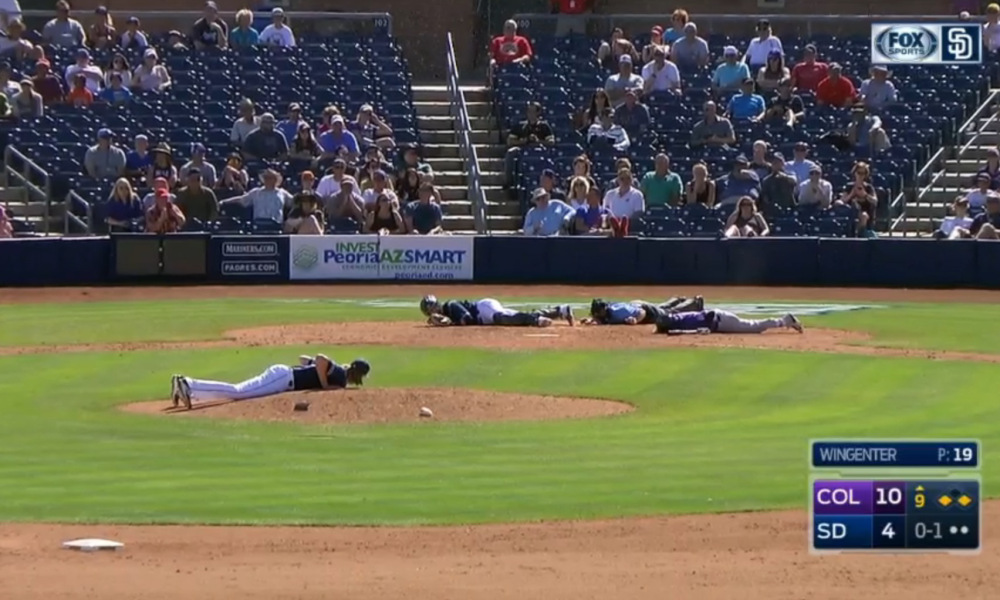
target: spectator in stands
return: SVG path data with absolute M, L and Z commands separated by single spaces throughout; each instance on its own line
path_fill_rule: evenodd
M 762 140 L 756 140 L 752 145 L 752 154 L 750 158 L 750 169 L 755 172 L 760 180 L 767 176 L 771 170 L 771 164 L 767 156 L 769 147 L 766 141 Z
M 233 28 L 229 35 L 229 45 L 231 48 L 238 49 L 250 48 L 258 44 L 260 39 L 260 34 L 252 25 L 254 17 L 252 12 L 248 9 L 241 9 L 236 13 L 235 18 L 236 27 Z
M 153 179 L 152 186 L 152 191 L 142 198 L 143 211 L 147 211 L 155 205 L 157 194 L 161 191 L 167 194 L 167 198 L 170 203 L 174 203 L 175 197 L 170 191 L 169 184 L 166 179 L 161 178 Z
M 630 224 L 634 218 L 639 217 L 645 212 L 645 200 L 642 192 L 633 186 L 634 180 L 631 171 L 627 169 L 618 169 L 617 186 L 609 190 L 603 198 L 603 206 L 609 213 L 607 220 L 615 237 L 624 237 L 629 235 Z
M 210 188 L 214 188 L 217 178 L 217 171 L 213 165 L 205 160 L 207 151 L 205 145 L 201 143 L 193 143 L 190 149 L 191 157 L 189 161 L 180 167 L 179 174 L 179 181 L 188 181 L 188 175 L 192 169 L 197 169 L 200 173 L 203 186 Z M 185 212 L 188 216 L 192 216 L 186 209 Z
M 557 174 L 551 169 L 544 169 L 541 174 L 539 180 L 539 187 L 547 192 L 550 199 L 557 200 L 565 200 L 566 196 L 566 192 L 557 186 Z
M 605 89 L 611 102 L 613 107 L 617 108 L 623 104 L 625 100 L 625 96 L 628 91 L 632 91 L 637 94 L 641 94 L 644 87 L 644 82 L 641 76 L 633 73 L 633 58 L 629 55 L 623 55 L 619 60 L 619 68 L 617 73 L 608 77 L 605 84 Z
M 330 125 L 330 130 L 320 135 L 318 142 L 323 152 L 321 160 L 330 160 L 336 158 L 336 150 L 341 147 L 346 148 L 348 156 L 347 160 L 351 162 L 356 161 L 360 153 L 360 145 L 358 140 L 355 135 L 346 128 L 346 123 L 343 117 L 339 115 L 335 115 L 331 118 Z
M 117 74 L 121 76 L 123 81 L 131 81 L 132 77 L 132 70 L 125 55 L 121 53 L 115 53 L 104 72 L 104 84 L 106 88 L 112 84 L 110 80 L 112 75 Z
M 94 102 L 95 96 L 87 87 L 87 80 L 85 76 L 81 74 L 76 76 L 72 83 L 72 86 L 66 98 L 68 103 L 75 107 L 84 107 L 89 106 Z
M 243 166 L 243 160 L 240 154 L 235 152 L 230 154 L 225 165 L 222 169 L 219 177 L 214 187 L 217 190 L 239 194 L 245 194 L 249 186 L 249 176 L 246 170 Z
M 970 225 L 969 232 L 970 237 L 982 240 L 996 240 L 1000 239 L 1000 196 L 991 196 L 987 199 L 985 211 L 975 217 Z
M 109 86 L 104 88 L 97 96 L 98 99 L 109 104 L 116 105 L 124 105 L 130 102 L 133 96 L 131 91 L 123 85 L 123 79 L 120 73 L 115 73 L 110 76 Z
M 291 146 L 293 140 L 297 137 L 301 125 L 308 123 L 301 117 L 301 106 L 297 101 L 289 104 L 286 118 L 277 124 L 276 129 L 281 132 Z
M 877 237 L 874 230 L 878 200 L 875 188 L 870 182 L 870 166 L 865 162 L 856 162 L 851 171 L 853 179 L 852 183 L 839 198 L 838 203 L 852 206 L 858 210 L 857 233 L 858 237 Z
M 759 178 L 755 172 L 749 168 L 749 162 L 744 155 L 739 155 L 733 162 L 732 170 L 726 175 L 719 179 L 716 187 L 717 193 L 717 207 L 725 209 L 735 208 L 739 200 L 743 197 L 749 197 L 755 201 L 760 197 L 761 186 Z
M 133 144 L 133 150 L 129 151 L 126 156 L 126 166 L 125 168 L 126 176 L 134 178 L 138 178 L 147 176 L 148 170 L 152 163 L 152 155 L 149 151 L 149 141 L 147 136 L 143 134 L 139 134 L 134 137 Z
M 969 204 L 970 209 L 975 212 L 982 210 L 985 206 L 987 198 L 999 195 L 990 188 L 992 181 L 988 174 L 981 173 L 976 176 L 976 186 L 967 192 L 965 197 Z
M 168 191 L 161 188 L 154 191 L 154 203 L 146 212 L 146 232 L 154 234 L 166 234 L 180 231 L 186 222 L 186 218 L 182 211 L 171 200 Z
M 716 183 L 709 176 L 707 166 L 702 162 L 698 162 L 692 168 L 692 179 L 686 185 L 684 198 L 682 200 L 682 205 L 686 205 L 701 204 L 708 207 L 714 207 L 716 202 L 717 188 Z
M 587 197 L 591 188 L 589 182 L 584 177 L 573 177 L 568 186 L 569 194 L 565 201 L 570 207 L 576 210 L 587 205 Z
M 372 209 L 367 211 L 364 223 L 364 232 L 382 235 L 387 235 L 395 233 L 405 233 L 406 225 L 398 208 L 393 202 L 389 195 L 381 193 L 375 197 Z
M 730 99 L 727 109 L 727 114 L 730 119 L 737 120 L 742 120 L 754 122 L 761 120 L 766 112 L 766 104 L 763 98 L 754 92 L 754 83 L 752 79 L 745 79 L 741 85 L 741 91 Z
M 794 151 L 793 160 L 786 165 L 786 171 L 795 176 L 799 184 L 803 183 L 810 179 L 810 174 L 814 168 L 818 168 L 818 164 L 807 158 L 810 148 L 808 143 L 801 141 L 794 144 Z
M 795 204 L 795 198 L 799 185 L 798 181 L 794 175 L 786 171 L 787 168 L 784 157 L 781 153 L 775 152 L 771 158 L 771 170 L 762 180 L 761 184 L 760 205 L 765 211 L 772 207 L 787 210 L 794 208 Z
M 532 59 L 533 50 L 527 38 L 517 34 L 517 22 L 508 19 L 504 24 L 502 35 L 493 38 L 490 47 L 490 62 L 488 72 L 488 81 L 491 86 L 497 68 L 510 64 L 527 64 Z
M 50 62 L 44 59 L 37 62 L 35 66 L 35 75 L 32 80 L 33 80 L 35 90 L 41 95 L 46 105 L 62 102 L 65 92 L 62 81 L 50 71 Z
M 6 208 L 0 205 L 0 239 L 8 239 L 13 237 L 13 228 L 11 218 Z
M 248 135 L 259 127 L 260 122 L 260 118 L 255 115 L 255 107 L 253 102 L 250 98 L 245 98 L 240 102 L 238 110 L 240 116 L 234 123 L 230 136 L 230 140 L 233 144 L 242 145 Z
M 18 94 L 21 90 L 19 82 L 14 81 L 12 77 L 13 74 L 11 64 L 3 61 L 0 65 L 0 92 L 7 97 L 8 101 L 10 101 L 14 95 Z
M 669 44 L 665 43 L 663 39 L 663 28 L 658 25 L 651 27 L 650 36 L 650 42 L 643 47 L 641 54 L 641 59 L 644 64 L 653 61 L 655 53 L 658 49 L 664 57 L 669 53 Z M 645 73 L 643 75 L 645 80 Z
M 316 185 L 317 181 L 314 173 L 308 169 L 300 173 L 300 192 L 315 192 Z
M 804 114 L 805 108 L 804 102 L 800 96 L 792 92 L 791 80 L 786 78 L 779 83 L 776 94 L 771 99 L 771 104 L 764 116 L 766 121 L 774 123 L 782 123 L 793 128 L 798 119 Z
M 865 105 L 869 111 L 879 111 L 887 105 L 897 101 L 897 90 L 893 82 L 889 80 L 889 70 L 883 65 L 873 65 L 870 78 L 863 81 L 859 91 L 860 99 Z
M 307 122 L 299 122 L 297 133 L 292 139 L 289 150 L 289 158 L 311 166 L 315 165 L 318 159 L 322 155 L 322 150 L 313 134 L 311 127 Z
M 756 82 L 759 90 L 763 93 L 768 93 L 777 89 L 780 82 L 790 79 L 790 71 L 785 65 L 784 56 L 778 51 L 773 51 L 768 55 L 766 64 L 757 71 Z
M 147 48 L 143 54 L 143 63 L 136 67 L 132 80 L 132 86 L 145 91 L 162 92 L 171 85 L 171 78 L 168 71 L 164 65 L 158 63 L 158 55 L 155 49 L 151 48 Z
M 418 200 L 408 205 L 406 219 L 407 231 L 414 234 L 431 235 L 443 233 L 443 214 L 439 204 L 434 200 L 435 192 L 433 184 L 426 181 L 420 184 Z
M 97 94 L 100 90 L 104 79 L 103 71 L 96 65 L 92 64 L 90 52 L 86 48 L 81 48 L 77 50 L 75 55 L 76 59 L 74 64 L 68 66 L 65 71 L 65 78 L 66 82 L 71 84 L 77 75 L 84 75 L 86 82 L 86 86 L 93 94 Z
M 867 148 L 873 153 L 879 152 L 891 146 L 889 138 L 883 127 L 880 117 L 869 113 L 864 104 L 859 103 L 852 108 L 851 115 L 852 119 L 847 130 L 847 141 L 855 148 Z
M 628 90 L 625 96 L 625 102 L 616 109 L 614 115 L 614 122 L 622 127 L 626 132 L 630 139 L 638 139 L 647 131 L 651 123 L 648 107 L 644 104 L 638 101 L 637 95 L 634 90 Z
M 275 160 L 283 158 L 287 155 L 289 148 L 287 141 L 282 133 L 275 129 L 276 121 L 274 116 L 270 113 L 264 113 L 260 119 L 260 127 L 249 134 L 244 141 L 242 148 L 243 156 L 248 160 Z
M 612 235 L 613 232 L 609 224 L 610 213 L 603 205 L 603 199 L 599 189 L 590 188 L 587 193 L 585 204 L 575 209 L 570 225 L 569 232 L 575 235 Z
M 712 101 L 707 101 L 704 106 L 702 120 L 695 124 L 692 130 L 690 145 L 695 147 L 704 145 L 713 146 L 726 146 L 734 144 L 736 140 L 735 132 L 732 124 L 727 118 L 718 116 L 717 111 L 717 105 Z
M 617 27 L 613 29 L 608 41 L 602 42 L 598 49 L 596 57 L 600 66 L 607 70 L 613 70 L 618 68 L 621 62 L 622 56 L 628 56 L 630 59 L 638 61 L 642 58 L 632 43 L 625 35 L 621 28 Z
M 829 75 L 818 83 L 815 95 L 817 104 L 838 107 L 847 107 L 853 104 L 857 96 L 857 92 L 854 85 L 848 77 L 842 75 L 842 67 L 838 63 L 834 63 L 829 66 Z
M 209 0 L 205 5 L 203 16 L 194 23 L 192 30 L 191 37 L 197 50 L 203 50 L 216 47 L 225 48 L 228 44 L 228 26 L 218 13 L 217 5 L 213 0 Z
M 296 42 L 294 34 L 292 30 L 287 24 L 283 8 L 278 7 L 274 7 L 271 12 L 272 22 L 263 29 L 259 36 L 259 43 L 263 45 L 285 47 L 292 47 L 296 46 Z
M 969 230 L 973 220 L 969 215 L 969 204 L 966 198 L 960 196 L 955 198 L 950 208 L 951 215 L 944 218 L 938 230 L 934 232 L 933 237 L 937 239 L 960 239 L 970 237 Z
M 399 174 L 396 183 L 396 193 L 402 206 L 416 200 L 419 196 L 420 175 L 417 169 L 409 168 Z
M 116 182 L 109 197 L 105 210 L 106 217 L 105 221 L 111 232 L 129 232 L 134 230 L 134 222 L 144 217 L 145 213 L 141 202 L 128 179 L 119 178 Z
M 382 171 L 386 173 L 391 172 L 393 168 L 391 164 L 387 162 L 378 147 L 372 146 L 366 150 L 364 162 L 359 164 L 358 175 L 359 182 L 364 190 L 371 187 L 375 173 Z
M 117 179 L 123 175 L 125 168 L 125 153 L 114 144 L 114 134 L 110 129 L 102 128 L 97 132 L 97 143 L 86 151 L 84 158 L 84 167 L 88 175 L 95 179 Z
M 1000 49 L 1000 4 L 992 3 L 987 6 L 985 11 L 986 21 L 984 24 L 983 38 L 987 51 L 994 52 Z
M 829 66 L 825 63 L 817 60 L 817 50 L 816 46 L 812 44 L 807 44 L 803 50 L 803 61 L 794 66 L 791 72 L 792 86 L 796 91 L 801 92 L 805 91 L 812 92 L 816 92 L 820 82 L 827 78 L 829 74 Z
M 0 118 L 4 119 L 8 119 L 12 117 L 12 110 L 6 95 L 0 94 Z
M 320 198 L 325 201 L 334 196 L 340 193 L 343 179 L 349 176 L 346 174 L 347 166 L 346 162 L 342 159 L 335 159 L 328 172 L 319 182 L 317 186 L 316 191 Z
M 400 202 L 395 192 L 391 187 L 391 183 L 388 175 L 386 171 L 380 169 L 373 173 L 371 179 L 371 186 L 362 193 L 364 204 L 367 211 L 374 207 L 377 199 L 383 195 L 389 198 L 394 207 L 400 208 Z
M 987 151 L 987 161 L 985 165 L 977 171 L 976 175 L 973 179 L 973 184 L 980 174 L 986 174 L 991 180 L 990 189 L 995 191 L 1000 189 L 1000 151 L 996 148 L 989 148 Z
M 292 203 L 292 194 L 281 188 L 282 176 L 276 170 L 268 168 L 261 172 L 260 177 L 261 186 L 255 188 L 242 196 L 238 196 L 222 201 L 222 204 L 233 203 L 251 208 L 254 220 L 268 220 L 283 223 L 283 213 L 285 205 Z
M 599 120 L 601 114 L 605 108 L 611 107 L 610 100 L 606 91 L 602 88 L 598 88 L 592 95 L 588 106 L 580 108 L 574 115 L 574 128 L 585 133 L 590 126 Z
M 578 177 L 584 178 L 588 183 L 589 187 L 595 188 L 598 187 L 597 182 L 591 174 L 592 163 L 585 153 L 574 158 L 572 165 L 572 175 L 564 181 L 564 189 L 572 190 L 572 180 Z
M 743 81 L 752 77 L 749 68 L 745 62 L 740 61 L 738 51 L 735 46 L 730 45 L 723 48 L 723 55 L 724 61 L 716 67 L 712 79 L 712 88 L 715 93 L 735 91 L 739 89 Z
M 667 92 L 674 93 L 681 93 L 681 78 L 677 66 L 666 58 L 669 53 L 662 47 L 655 47 L 651 53 L 651 60 L 642 68 L 641 75 L 643 82 L 643 94 L 651 94 Z
M 138 49 L 143 50 L 149 46 L 147 35 L 142 30 L 139 18 L 130 15 L 126 23 L 126 30 L 121 34 L 119 42 L 122 48 L 128 50 Z
M 159 179 L 163 179 L 167 184 L 169 189 L 174 189 L 178 182 L 178 171 L 173 161 L 172 149 L 165 143 L 162 142 L 151 150 L 152 160 L 147 172 L 146 181 L 153 181 Z
M 599 121 L 590 127 L 587 134 L 587 142 L 593 148 L 599 148 L 603 147 L 612 148 L 618 152 L 627 152 L 631 143 L 627 132 L 620 126 L 614 123 L 611 109 L 607 108 L 601 116 Z
M 511 129 L 508 135 L 507 142 L 508 148 L 506 152 L 504 163 L 507 189 L 513 189 L 517 183 L 516 178 L 518 174 L 516 167 L 519 160 L 526 148 L 540 146 L 553 146 L 555 142 L 555 135 L 549 123 L 541 118 L 542 106 L 536 102 L 528 102 L 526 109 L 526 119 Z
M 395 145 L 392 137 L 393 133 L 391 127 L 380 117 L 374 113 L 374 108 L 369 104 L 363 104 L 360 109 L 356 119 L 349 124 L 349 129 L 363 146 L 377 146 L 381 148 L 391 148 Z
M 185 38 L 183 34 L 176 30 L 171 30 L 168 34 L 167 49 L 176 53 L 184 53 L 188 51 Z
M 23 37 L 25 30 L 24 23 L 19 19 L 14 19 L 7 25 L 7 35 L 4 37 L 0 37 L 0 58 L 14 60 L 20 62 L 25 60 L 28 56 L 33 47 L 32 43 Z
M 419 145 L 412 143 L 403 148 L 401 155 L 402 161 L 400 167 L 396 170 L 401 173 L 407 169 L 414 169 L 421 174 L 429 174 L 433 175 L 433 170 L 430 164 L 423 161 L 420 152 Z M 540 128 L 542 131 L 544 134 L 544 129 Z
M 684 27 L 684 36 L 674 41 L 671 47 L 671 60 L 682 70 L 690 70 L 706 66 L 710 59 L 710 53 L 707 41 L 698 36 L 698 29 L 695 23 L 689 21 Z
M 186 177 L 181 178 L 187 184 L 177 191 L 175 202 L 188 219 L 197 219 L 203 223 L 216 220 L 219 215 L 219 202 L 214 192 L 203 183 L 206 175 L 197 167 L 189 167 L 185 173 Z
M 113 19 L 108 10 L 105 6 L 97 6 L 94 12 L 95 17 L 90 26 L 88 40 L 91 46 L 97 49 L 101 49 L 114 46 L 117 40 L 117 33 Z
M 311 235 L 323 235 L 325 228 L 325 216 L 319 207 L 320 199 L 316 194 L 310 191 L 304 191 L 295 195 L 292 202 L 293 206 L 284 222 L 283 231 L 288 234 Z
M 560 37 L 571 33 L 586 34 L 586 14 L 591 12 L 593 7 L 593 0 L 551 0 L 551 13 L 561 15 L 557 18 L 556 25 L 555 35 Z
M 333 105 L 328 105 L 323 110 L 321 114 L 320 121 L 317 131 L 320 135 L 330 130 L 333 117 L 341 115 L 339 108 Z
M 670 169 L 670 159 L 665 153 L 658 153 L 654 160 L 654 170 L 647 172 L 640 181 L 640 190 L 644 197 L 647 206 L 657 206 L 666 205 L 675 206 L 680 204 L 683 188 L 683 183 L 679 175 Z
M 532 197 L 534 205 L 526 214 L 523 230 L 524 236 L 549 236 L 560 235 L 566 228 L 575 211 L 563 201 L 551 199 L 544 189 L 539 188 L 533 192 Z
M 21 90 L 11 98 L 10 104 L 12 109 L 13 115 L 21 119 L 30 118 L 38 118 L 44 116 L 44 102 L 42 96 L 35 91 L 33 83 L 29 78 L 21 81 Z
M 77 20 L 70 18 L 70 4 L 64 0 L 60 0 L 56 5 L 56 17 L 45 24 L 42 30 L 42 42 L 52 46 L 72 48 L 86 45 L 86 33 L 82 24 Z
M 753 199 L 749 197 L 744 197 L 739 200 L 737 207 L 728 218 L 725 224 L 724 236 L 728 238 L 743 237 L 760 237 L 769 235 L 770 231 L 767 223 L 762 214 L 759 213 Z
M 832 185 L 822 177 L 822 168 L 814 164 L 809 171 L 807 179 L 799 184 L 797 197 L 798 199 L 798 205 L 809 206 L 815 206 L 822 210 L 829 209 L 832 204 Z
M 748 64 L 753 73 L 766 66 L 769 58 L 772 52 L 776 52 L 783 55 L 783 47 L 780 39 L 774 35 L 769 20 L 765 19 L 760 19 L 756 25 L 757 37 L 751 40 L 743 60 Z
M 330 219 L 351 218 L 357 221 L 359 225 L 364 223 L 365 215 L 365 203 L 357 180 L 350 176 L 344 176 L 340 181 L 339 192 L 329 196 L 324 196 L 321 183 L 321 193 L 317 194 L 324 198 L 324 210 Z

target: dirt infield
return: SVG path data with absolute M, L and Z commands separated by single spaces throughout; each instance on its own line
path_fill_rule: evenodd
M 506 393 L 477 390 L 451 389 L 405 389 L 384 388 L 292 393 L 246 402 L 219 402 L 196 404 L 191 411 L 169 409 L 169 402 L 143 402 L 122 406 L 123 410 L 135 413 L 280 422 L 296 422 L 314 424 L 343 424 L 435 421 L 524 421 L 603 417 L 628 412 L 633 408 L 626 403 L 601 400 Z M 293 411 L 295 403 L 304 400 L 309 402 L 309 411 Z M 422 406 L 432 410 L 431 418 L 419 416 Z
M 241 598 L 366 599 L 428 598 L 474 600 L 491 598 L 752 600 L 874 598 L 884 600 L 937 598 L 994 599 L 1000 586 L 1000 555 L 990 551 L 1000 537 L 986 524 L 983 555 L 963 558 L 936 555 L 811 557 L 807 552 L 807 514 L 798 511 L 465 527 L 385 528 L 156 527 L 0 524 L 0 598 L 25 599 Z M 854 333 L 809 328 L 804 336 L 782 331 L 759 336 L 656 336 L 635 328 L 474 329 L 457 339 L 446 330 L 428 330 L 416 323 L 328 324 L 318 328 L 272 327 L 230 332 L 226 340 L 198 343 L 16 348 L 0 348 L 0 354 L 284 344 L 379 344 L 513 349 L 717 346 L 799 351 L 899 355 L 925 358 L 999 362 L 996 356 L 879 348 Z M 449 296 L 661 297 L 699 293 L 711 298 L 769 300 L 1000 302 L 999 292 L 760 288 L 612 288 L 447 286 Z M 426 294 L 427 286 L 284 286 L 272 287 L 25 289 L 0 291 L 0 303 L 256 297 L 383 297 Z M 291 414 L 291 397 L 191 412 L 219 418 L 274 418 L 347 420 L 349 410 L 363 411 L 369 398 L 356 394 L 342 407 L 314 401 L 308 413 Z M 399 397 L 371 414 L 371 420 L 417 419 L 413 408 L 434 402 L 435 418 L 462 418 L 493 402 L 494 412 L 513 395 L 470 401 L 455 390 L 425 402 L 427 391 L 398 391 Z M 90 535 L 125 541 L 126 549 L 116 553 L 81 554 L 59 548 L 61 541 Z M 987 523 L 1000 518 L 1000 502 L 987 502 L 983 512 Z M 139 411 L 160 410 L 160 404 L 129 407 Z

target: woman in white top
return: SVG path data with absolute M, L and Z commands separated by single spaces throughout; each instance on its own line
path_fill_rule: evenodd
M 986 21 L 984 25 L 983 38 L 987 50 L 994 51 L 1000 49 L 1000 6 L 996 3 L 992 3 L 985 9 Z
M 574 210 L 587 207 L 587 199 L 590 189 L 590 185 L 587 179 L 581 176 L 577 176 L 572 178 L 569 188 L 569 192 L 566 201 Z
M 959 239 L 971 237 L 969 229 L 973 220 L 968 216 L 969 208 L 969 202 L 967 198 L 959 196 L 954 201 L 951 207 L 952 216 L 945 217 L 942 222 L 938 231 L 934 232 L 934 237 L 940 239 Z
M 264 45 L 290 47 L 294 47 L 296 44 L 294 35 L 291 29 L 285 22 L 285 17 L 283 9 L 275 7 L 272 11 L 272 23 L 263 29 L 259 37 L 259 44 Z
M 773 35 L 769 21 L 765 19 L 758 20 L 757 28 L 758 36 L 751 40 L 743 60 L 751 67 L 752 72 L 766 66 L 768 57 L 773 52 L 777 52 L 783 55 L 783 47 L 779 38 Z
M 642 192 L 633 186 L 633 177 L 631 171 L 626 168 L 621 168 L 618 172 L 617 182 L 619 186 L 608 191 L 604 196 L 603 205 L 610 214 L 608 221 L 615 237 L 624 237 L 629 235 L 629 228 L 631 220 L 642 215 L 645 210 L 645 201 Z
M 135 69 L 132 79 L 132 86 L 142 90 L 153 91 L 161 91 L 170 85 L 171 79 L 166 67 L 158 63 L 158 54 L 154 49 L 150 48 L 144 52 L 144 62 Z
M 118 74 L 123 82 L 131 81 L 132 71 L 126 57 L 120 53 L 116 53 L 112 58 L 109 66 L 105 73 L 104 79 L 105 87 L 110 87 L 112 76 Z

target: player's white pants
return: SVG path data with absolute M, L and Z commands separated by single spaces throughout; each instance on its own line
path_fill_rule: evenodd
M 191 397 L 193 401 L 226 400 L 243 400 L 268 396 L 294 390 L 293 369 L 286 365 L 273 365 L 256 377 L 235 384 L 216 381 L 186 378 L 191 391 Z
M 517 313 L 517 311 L 503 307 L 500 302 L 495 299 L 489 298 L 479 300 L 476 304 L 476 307 L 478 312 L 479 320 L 482 325 L 492 325 L 494 316 L 498 314 L 503 315 L 512 315 Z
M 733 313 L 727 311 L 715 310 L 718 321 L 717 333 L 733 333 L 737 334 L 752 333 L 761 333 L 770 329 L 786 327 L 789 325 L 785 318 L 775 318 L 759 320 L 752 320 L 744 319 Z

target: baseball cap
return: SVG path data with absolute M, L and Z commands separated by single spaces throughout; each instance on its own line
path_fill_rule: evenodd
M 796 150 L 808 150 L 809 148 L 810 147 L 808 143 L 803 141 L 798 141 L 800 142 L 795 143 L 794 148 Z
M 274 115 L 270 113 L 264 113 L 260 116 L 260 120 L 263 124 L 263 122 L 268 122 L 272 123 L 276 120 L 275 119 Z
M 734 164 L 738 165 L 741 164 L 749 164 L 749 162 L 746 156 L 742 154 L 739 154 L 734 160 Z
M 276 7 L 272 9 L 271 14 L 273 16 L 284 16 L 284 12 L 282 8 L 280 7 Z
M 140 22 L 138 18 L 139 17 L 131 16 L 126 20 L 127 24 L 139 24 Z
M 543 177 L 549 177 L 555 179 L 556 175 L 555 171 L 551 169 L 544 169 L 541 173 L 542 178 Z
M 153 185 L 154 190 L 168 190 L 168 181 L 162 177 L 154 178 Z
M 200 176 L 201 174 L 201 169 L 197 167 L 191 167 L 187 172 L 188 177 L 193 176 L 191 175 L 196 175 Z
M 549 193 L 542 188 L 537 188 L 532 195 L 532 200 L 537 200 L 544 197 L 548 197 Z
M 784 162 L 785 158 L 783 154 L 779 152 L 776 152 L 772 155 L 771 160 L 774 161 L 780 161 Z
M 95 8 L 94 14 L 99 15 L 107 15 L 108 11 L 108 10 L 104 5 L 100 5 Z
M 294 102 L 289 104 L 288 108 L 288 112 L 301 111 L 301 106 L 298 102 Z
M 350 363 L 350 368 L 351 368 L 363 375 L 369 374 L 371 369 L 370 364 L 364 359 L 359 358 L 355 360 Z
M 144 52 L 143 54 L 144 58 L 150 58 L 150 57 L 154 58 L 158 57 L 158 55 L 155 49 L 151 48 L 147 48 Z
M 738 55 L 738 49 L 734 46 L 730 45 L 724 47 L 723 52 L 723 56 L 734 56 Z
M 769 27 L 771 22 L 767 19 L 759 19 L 757 23 L 757 28 L 764 27 Z
M 144 134 L 138 134 L 134 137 L 134 141 L 144 141 L 149 142 L 148 138 L 149 137 Z
M 387 173 L 383 170 L 379 169 L 374 172 L 373 175 L 374 178 L 387 178 Z
M 90 54 L 88 50 L 84 48 L 81 48 L 76 51 L 75 56 L 77 59 L 84 58 L 90 58 Z
M 810 167 L 809 172 L 810 174 L 815 173 L 822 173 L 822 168 L 818 165 L 812 165 L 814 166 Z
M 986 173 L 978 173 L 976 177 L 977 182 L 978 181 L 990 181 L 991 177 Z
M 342 160 L 344 159 L 339 159 L 334 160 L 332 164 L 333 167 L 338 167 L 345 168 L 346 166 L 346 161 Z
M 196 142 L 191 145 L 191 152 L 192 154 L 200 152 L 202 153 L 206 152 L 206 147 L 201 142 Z
M 624 54 L 620 57 L 619 62 L 621 64 L 632 64 L 632 60 L 631 56 L 627 54 Z
M 337 123 L 341 123 L 342 124 L 345 122 L 342 116 L 338 115 L 336 115 L 331 118 L 331 124 Z
M 747 77 L 742 80 L 742 85 L 751 84 L 755 83 L 753 82 L 755 81 L 751 78 Z
M 651 32 L 655 34 L 662 34 L 664 30 L 663 31 L 663 27 L 659 25 L 656 25 L 651 28 Z
M 97 137 L 100 139 L 112 139 L 114 136 L 113 132 L 107 128 L 101 128 L 97 133 Z
M 817 47 L 813 44 L 808 44 L 804 47 L 804 51 L 809 52 L 816 53 L 817 51 Z
M 205 8 L 207 9 L 218 10 L 216 2 L 212 0 L 208 0 L 205 4 Z
M 360 107 L 360 111 L 358 112 L 373 112 L 373 109 L 374 110 L 372 105 L 366 103 Z
M 689 32 L 697 32 L 697 25 L 693 22 L 688 22 L 684 27 L 683 31 L 686 33 Z

